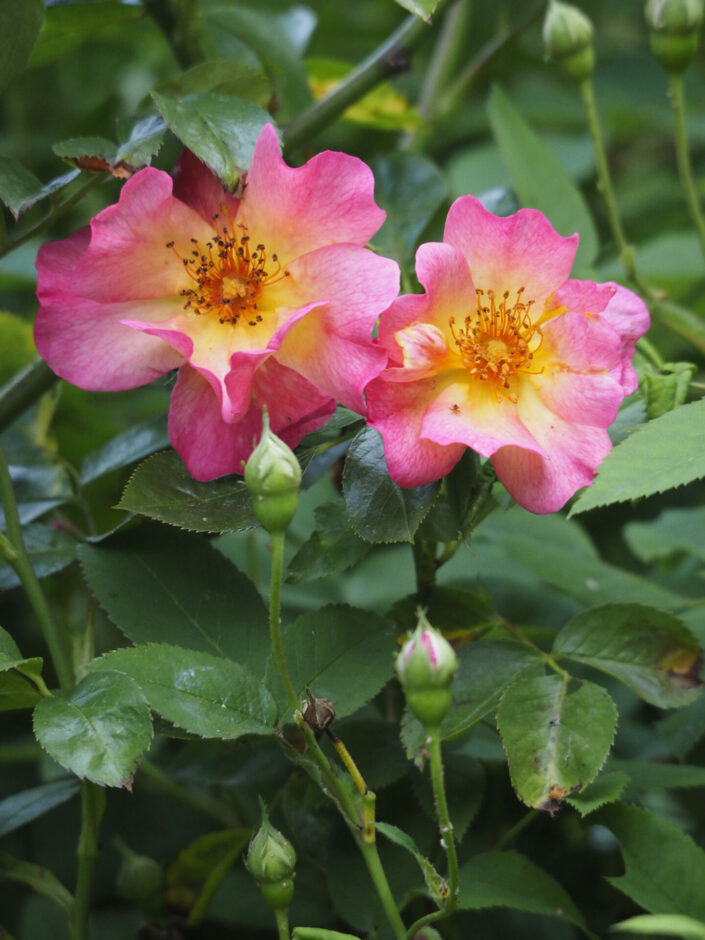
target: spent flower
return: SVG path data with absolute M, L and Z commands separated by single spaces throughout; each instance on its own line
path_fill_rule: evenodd
M 541 212 L 526 208 L 507 218 L 494 217 L 475 197 L 463 196 L 450 207 L 443 242 L 422 244 L 416 255 L 416 272 L 427 293 L 401 296 L 380 319 L 379 340 L 389 353 L 389 368 L 367 387 L 368 422 L 381 432 L 390 476 L 402 487 L 413 487 L 441 479 L 459 461 L 467 447 L 492 460 L 498 477 L 518 503 L 536 513 L 556 512 L 582 486 L 589 485 L 612 444 L 605 429 L 613 422 L 623 398 L 635 390 L 638 379 L 631 363 L 637 339 L 647 331 L 650 316 L 639 296 L 617 284 L 569 279 L 579 236 L 561 237 Z

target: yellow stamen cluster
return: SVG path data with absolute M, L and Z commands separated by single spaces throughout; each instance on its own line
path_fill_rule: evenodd
M 179 254 L 173 241 L 166 245 L 182 262 L 189 277 L 194 283 L 194 287 L 181 289 L 180 293 L 185 299 L 184 309 L 198 315 L 216 313 L 220 323 L 236 324 L 240 322 L 253 327 L 262 322 L 259 303 L 263 288 L 290 275 L 282 267 L 275 253 L 269 258 L 265 244 L 259 243 L 251 250 L 247 227 L 242 223 L 234 224 L 230 221 L 202 247 L 196 238 L 190 238 L 193 247 L 186 258 Z M 270 272 L 267 265 L 275 265 Z M 212 219 L 217 223 L 217 213 Z
M 540 329 L 532 325 L 530 313 L 533 300 L 522 302 L 523 286 L 517 292 L 516 303 L 509 305 L 510 292 L 506 290 L 499 301 L 493 290 L 476 290 L 477 303 L 475 312 L 467 316 L 462 327 L 458 329 L 455 318 L 449 320 L 450 328 L 464 365 L 471 375 L 481 381 L 494 383 L 499 396 L 504 395 L 516 403 L 517 397 L 511 391 L 511 380 L 517 372 L 531 372 L 532 359 L 542 340 Z

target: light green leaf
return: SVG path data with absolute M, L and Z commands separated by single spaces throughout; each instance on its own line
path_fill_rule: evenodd
M 359 940 L 358 936 L 322 928 L 295 927 L 293 931 L 292 940 Z
M 8 797 L 0 801 L 0 838 L 30 822 L 41 817 L 55 807 L 64 803 L 78 793 L 80 785 L 75 778 L 57 780 L 28 789 Z
M 341 605 L 330 605 L 302 616 L 284 632 L 283 641 L 284 651 L 296 693 L 302 697 L 309 686 L 315 696 L 329 698 L 334 704 L 337 717 L 341 718 L 355 711 L 376 695 L 393 673 L 393 656 L 396 646 L 394 633 L 389 622 L 374 613 Z M 270 662 L 271 685 L 282 705 L 286 700 Z
M 576 232 L 581 236 L 575 263 L 579 270 L 588 268 L 595 260 L 598 248 L 598 241 L 594 223 L 582 195 L 551 149 L 540 140 L 499 86 L 494 86 L 489 98 L 488 109 L 492 129 L 522 205 L 541 210 L 561 235 L 569 236 Z
M 152 96 L 162 116 L 175 135 L 220 178 L 227 188 L 234 189 L 240 178 L 241 173 L 249 168 L 257 138 L 264 125 L 272 122 L 268 113 L 252 102 L 237 97 L 210 92 L 194 93 L 180 99 L 174 99 L 153 91 Z
M 646 372 L 640 382 L 640 390 L 645 401 L 648 418 L 654 419 L 676 408 L 685 403 L 692 378 L 697 368 L 694 363 L 687 362 L 663 363 L 660 373 Z
M 0 33 L 0 91 L 16 76 L 24 70 L 41 29 L 44 17 L 44 5 L 42 0 L 24 0 L 20 3 L 15 0 L 0 0 L 0 22 L 2 26 Z
M 679 914 L 651 914 L 635 916 L 610 927 L 610 932 L 634 933 L 644 935 L 672 936 L 685 940 L 705 940 L 705 923 Z
M 0 852 L 0 879 L 4 879 L 18 883 L 30 888 L 38 894 L 47 898 L 57 905 L 70 919 L 73 915 L 74 898 L 49 869 L 14 857 L 6 852 Z
M 34 730 L 39 743 L 55 760 L 78 776 L 106 786 L 130 786 L 137 760 L 150 745 L 152 737 L 151 719 L 144 698 L 133 681 L 117 672 L 105 672 L 86 675 L 73 690 L 57 692 L 39 702 L 34 710 Z
M 507 907 L 532 913 L 554 917 L 573 923 L 590 936 L 581 913 L 562 886 L 527 858 L 514 851 L 479 853 L 461 867 L 459 882 L 459 909 L 464 910 L 478 910 L 495 907 Z
M 583 492 L 571 509 L 570 515 L 584 512 L 596 507 L 610 505 L 651 495 L 679 487 L 705 476 L 705 449 L 702 445 L 703 431 L 705 424 L 705 398 L 680 407 L 636 428 L 633 434 L 613 449 L 600 466 L 595 482 Z
M 428 23 L 431 23 L 431 17 L 438 4 L 438 0 L 396 0 L 397 4 L 406 9 Z
M 632 552 L 641 560 L 648 563 L 660 558 L 667 557 L 679 551 L 692 553 L 705 562 L 705 541 L 702 536 L 705 529 L 705 506 L 690 506 L 684 509 L 666 509 L 653 520 L 627 523 L 622 532 Z
M 630 777 L 626 772 L 604 772 L 582 791 L 566 798 L 566 802 L 579 812 L 583 818 L 606 804 L 617 801 L 630 781 Z
M 448 898 L 448 885 L 445 879 L 441 877 L 431 862 L 420 852 L 411 836 L 398 827 L 382 822 L 375 822 L 375 828 L 390 841 L 403 848 L 415 857 L 421 869 L 427 887 L 431 895 L 439 906 Z
M 295 584 L 306 582 L 344 571 L 363 559 L 372 548 L 371 544 L 357 536 L 350 525 L 343 500 L 339 499 L 317 507 L 315 511 L 316 527 L 309 540 L 303 544 L 289 564 L 287 574 L 287 582 Z
M 617 711 L 613 700 L 603 688 L 588 682 L 566 682 L 559 674 L 533 678 L 520 678 L 505 691 L 498 709 L 497 723 L 508 758 L 513 785 L 520 799 L 530 807 L 555 812 L 565 797 L 580 790 L 595 778 L 605 761 L 611 747 L 616 729 Z
M 360 537 L 371 542 L 412 541 L 417 528 L 430 509 L 438 493 L 439 483 L 403 490 L 390 479 L 385 460 L 381 435 L 374 428 L 366 427 L 353 439 L 346 457 L 343 476 L 343 484 L 346 509 L 353 527 Z
M 695 637 L 679 619 L 663 611 L 637 604 L 608 604 L 580 613 L 558 633 L 552 653 L 590 666 L 617 678 L 648 702 L 662 708 L 683 706 L 691 703 L 699 692 L 700 647 Z
M 198 837 L 183 849 L 179 853 L 168 869 L 167 876 L 168 885 L 171 889 L 186 888 L 193 888 L 194 884 L 202 884 L 207 880 L 214 866 L 234 852 L 240 853 L 252 835 L 252 830 L 244 828 L 230 828 L 207 833 Z
M 178 77 L 162 83 L 156 88 L 158 92 L 172 97 L 181 98 L 193 93 L 210 92 L 244 98 L 266 109 L 272 96 L 272 89 L 269 79 L 262 69 L 245 63 L 220 58 L 204 61 L 181 73 Z
M 127 485 L 118 508 L 142 514 L 159 521 L 197 532 L 237 531 L 257 525 L 249 492 L 241 477 L 230 477 L 200 484 L 190 476 L 182 461 L 174 451 L 166 451 L 149 458 L 137 467 Z
M 129 649 L 116 650 L 93 662 L 90 667 L 93 671 L 116 670 L 133 679 L 153 709 L 178 727 L 202 737 L 231 740 L 247 734 L 270 734 L 277 716 L 274 701 L 265 687 L 239 663 L 202 653 L 165 644 L 149 644 Z
M 127 139 L 120 141 L 115 158 L 118 163 L 123 162 L 132 167 L 142 167 L 151 163 L 151 157 L 157 153 L 161 147 L 166 131 L 166 125 L 162 119 L 155 115 L 151 115 L 136 122 L 131 129 Z
M 601 809 L 593 820 L 608 827 L 620 843 L 626 870 L 624 876 L 607 878 L 611 883 L 647 911 L 654 913 L 685 915 L 700 920 L 705 920 L 705 893 L 702 888 L 705 881 L 705 853 L 679 828 L 672 823 L 635 806 L 619 804 Z
M 128 5 L 114 0 L 98 3 L 79 3 L 52 5 L 47 9 L 44 25 L 30 58 L 30 66 L 44 65 L 68 53 L 87 42 L 99 37 L 101 32 L 127 20 L 137 20 L 144 16 L 141 7 Z
M 257 675 L 261 675 L 270 649 L 267 610 L 254 585 L 202 537 L 145 526 L 119 534 L 99 545 L 83 544 L 80 549 L 80 559 L 87 583 L 112 620 L 134 643 L 163 642 L 232 659 L 244 665 Z

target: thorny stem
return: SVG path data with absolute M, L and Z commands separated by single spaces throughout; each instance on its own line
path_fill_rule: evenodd
M 70 688 L 73 684 L 73 673 L 68 654 L 42 589 L 27 554 L 10 474 L 2 449 L 0 447 L 0 502 L 4 510 L 7 535 L 0 547 L 0 552 L 9 545 L 12 551 L 6 558 L 19 577 L 39 624 L 43 637 L 51 656 L 61 688 Z
M 446 855 L 448 867 L 449 894 L 445 910 L 445 914 L 449 915 L 456 909 L 458 901 L 458 887 L 459 881 L 457 856 L 453 828 L 449 813 L 445 789 L 442 758 L 440 728 L 426 728 L 429 747 L 429 765 L 435 804 L 441 835 L 441 843 Z
M 105 806 L 105 789 L 83 779 L 81 786 L 82 825 L 77 848 L 78 864 L 77 882 L 73 915 L 71 919 L 71 940 L 88 940 L 89 935 L 88 920 L 96 862 L 99 849 L 99 829 Z
M 695 225 L 702 252 L 705 258 L 705 220 L 703 216 L 693 175 L 689 152 L 688 139 L 686 123 L 683 73 L 669 73 L 669 92 L 673 109 L 676 152 L 679 174 L 692 220 Z
M 333 91 L 306 109 L 293 119 L 283 133 L 285 149 L 292 150 L 306 143 L 320 131 L 331 123 L 351 105 L 387 77 L 404 70 L 408 67 L 408 55 L 423 39 L 428 33 L 428 25 L 417 16 L 409 15 L 394 32 L 340 82 Z M 450 0 L 440 0 L 433 17 L 438 18 Z

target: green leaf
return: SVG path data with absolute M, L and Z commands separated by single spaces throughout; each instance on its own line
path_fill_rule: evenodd
M 0 852 L 0 880 L 8 880 L 27 886 L 38 894 L 47 898 L 56 904 L 69 918 L 73 917 L 74 898 L 49 869 L 16 858 L 5 852 Z
M 412 541 L 416 530 L 434 502 L 439 488 L 439 483 L 403 490 L 390 479 L 385 460 L 381 435 L 374 428 L 366 427 L 352 441 L 345 461 L 343 483 L 346 509 L 353 527 L 360 537 L 371 542 L 383 542 Z
M 15 0 L 0 0 L 0 20 L 2 27 L 0 34 L 0 91 L 16 76 L 24 70 L 41 29 L 44 17 L 44 5 L 42 0 L 24 0 L 20 3 Z
M 287 582 L 295 584 L 306 582 L 344 571 L 363 559 L 371 549 L 371 544 L 357 536 L 350 525 L 343 500 L 339 499 L 317 507 L 315 511 L 316 527 L 310 539 L 303 544 L 289 564 L 287 572 Z
M 623 772 L 615 771 L 600 774 L 594 781 L 583 790 L 566 798 L 566 802 L 579 812 L 583 818 L 606 804 L 617 801 L 630 781 L 629 775 Z
M 523 644 L 509 639 L 496 639 L 475 642 L 461 647 L 457 650 L 458 668 L 452 687 L 453 705 L 441 725 L 442 739 L 454 738 L 464 734 L 485 717 L 494 712 L 505 689 L 521 675 L 543 669 L 541 659 Z M 424 745 L 426 736 L 421 723 L 406 709 L 402 724 L 402 739 L 408 755 L 412 758 Z
M 144 16 L 143 10 L 137 6 L 126 5 L 116 0 L 110 2 L 61 4 L 49 6 L 41 33 L 30 57 L 30 66 L 44 65 L 70 52 L 83 44 L 98 38 L 102 32 L 121 22 L 128 20 L 138 20 Z
M 0 628 L 0 672 L 6 672 L 13 669 L 32 681 L 37 677 L 41 676 L 43 661 L 41 657 L 24 658 L 9 633 Z
M 212 92 L 244 98 L 266 109 L 272 96 L 272 89 L 269 79 L 262 69 L 245 63 L 216 58 L 202 62 L 180 74 L 177 78 L 161 83 L 157 88 L 158 92 L 172 97 L 181 98 L 193 93 Z
M 238 663 L 199 652 L 165 644 L 149 644 L 129 649 L 115 650 L 90 665 L 91 670 L 115 670 L 133 678 L 152 708 L 176 726 L 201 737 L 231 740 L 247 734 L 270 734 L 276 720 L 276 708 L 270 693 L 254 676 Z
M 671 822 L 653 815 L 646 810 L 633 806 L 620 804 L 600 810 L 594 821 L 607 826 L 620 843 L 626 870 L 624 876 L 607 878 L 612 884 L 648 912 L 684 915 L 705 921 L 705 893 L 702 889 L 705 879 L 705 854 L 692 839 Z
M 292 940 L 359 940 L 358 936 L 322 928 L 295 927 L 293 931 Z
M 705 424 L 705 398 L 678 408 L 636 428 L 633 434 L 613 449 L 600 466 L 595 482 L 583 492 L 571 509 L 570 515 L 584 512 L 599 506 L 606 506 L 655 494 L 679 487 L 705 476 L 705 449 L 702 445 L 702 429 Z
M 232 190 L 238 183 L 242 172 L 249 168 L 257 138 L 265 123 L 272 123 L 270 116 L 262 108 L 247 100 L 228 95 L 217 94 L 213 92 L 193 93 L 181 99 L 174 99 L 153 91 L 152 97 L 167 124 L 176 136 L 219 177 L 225 186 Z
M 676 712 L 671 713 L 657 723 L 656 727 L 659 738 L 667 745 L 668 751 L 680 760 L 684 760 L 687 754 L 705 733 L 705 696 L 700 695 L 694 703 Z
M 56 155 L 75 164 L 83 157 L 92 157 L 104 160 L 111 164 L 114 159 L 117 149 L 117 145 L 114 141 L 103 137 L 91 136 L 85 137 L 71 138 L 54 144 L 52 148 Z
M 3 350 L 2 360 L 0 364 L 0 385 L 14 380 L 17 374 L 36 359 L 36 348 L 34 342 L 32 324 L 19 316 L 7 311 L 0 311 L 0 346 Z M 3 201 L 2 190 L 2 159 L 0 156 L 0 201 Z
M 428 23 L 431 23 L 431 17 L 438 4 L 438 0 L 396 0 L 398 5 L 409 11 Z
M 23 532 L 26 548 L 35 573 L 39 579 L 65 569 L 75 558 L 77 544 L 74 538 L 65 531 L 48 525 L 34 524 L 25 527 Z M 0 591 L 16 587 L 20 584 L 19 577 L 10 566 L 0 562 Z
M 473 638 L 480 632 L 496 626 L 503 626 L 503 620 L 493 609 L 488 599 L 461 588 L 441 586 L 436 585 L 424 592 L 422 598 L 417 595 L 407 596 L 393 605 L 385 616 L 394 621 L 400 633 L 413 632 L 417 622 L 419 602 L 423 604 L 429 622 L 435 627 L 451 638 L 457 636 L 466 641 Z
M 70 799 L 79 792 L 79 782 L 73 778 L 58 780 L 22 791 L 0 801 L 0 838 L 37 819 L 57 806 L 62 804 Z
M 115 470 L 129 465 L 169 446 L 167 426 L 165 417 L 160 416 L 136 424 L 112 439 L 99 450 L 90 454 L 84 459 L 81 469 L 81 483 L 85 485 Z
M 647 563 L 669 556 L 676 552 L 690 552 L 705 562 L 705 544 L 701 535 L 705 529 L 705 507 L 691 506 L 685 509 L 666 509 L 653 520 L 627 523 L 623 531 L 626 542 L 636 557 Z
M 679 914 L 651 914 L 647 915 L 638 915 L 611 926 L 609 931 L 647 935 L 673 936 L 684 940 L 705 940 L 705 923 Z
M 552 653 L 593 667 L 620 680 L 646 701 L 661 708 L 675 707 L 691 704 L 701 687 L 699 676 L 701 650 L 697 640 L 683 622 L 669 613 L 637 604 L 608 604 L 580 613 L 558 633 Z
M 395 636 L 388 621 L 369 611 L 341 605 L 330 605 L 302 616 L 284 632 L 283 641 L 284 651 L 295 690 L 302 698 L 307 685 L 317 697 L 324 697 L 332 700 L 338 719 L 351 714 L 376 695 L 393 673 L 393 654 L 396 647 Z M 283 706 L 286 700 L 270 662 L 271 684 Z
M 372 163 L 376 182 L 375 196 L 381 207 L 387 211 L 387 218 L 382 228 L 373 238 L 374 246 L 381 252 L 390 255 L 403 265 L 411 260 L 420 236 L 446 197 L 447 185 L 443 174 L 435 163 L 423 155 L 405 152 L 396 152 L 377 159 Z
M 431 862 L 420 852 L 411 836 L 396 826 L 381 822 L 375 822 L 375 828 L 388 839 L 395 844 L 405 849 L 415 857 L 420 867 L 429 892 L 439 906 L 448 898 L 448 884 L 439 874 Z
M 675 363 L 664 363 L 661 367 L 661 373 L 647 372 L 643 375 L 640 384 L 640 390 L 645 401 L 648 418 L 653 419 L 673 410 L 685 403 L 692 378 L 696 370 L 696 365 L 689 362 L 677 362 Z
M 18 218 L 26 201 L 31 198 L 41 189 L 42 185 L 37 177 L 17 161 L 0 155 L 0 201 L 6 205 L 16 219 Z
M 98 546 L 85 544 L 80 547 L 79 556 L 87 583 L 112 620 L 134 643 L 163 642 L 232 659 L 243 664 L 255 674 L 261 675 L 270 649 L 267 610 L 254 585 L 202 537 L 142 526 L 117 535 Z
M 682 764 L 671 764 L 660 761 L 619 760 L 611 759 L 608 765 L 608 770 L 627 774 L 630 778 L 629 790 L 649 790 L 657 788 L 676 788 L 705 787 L 705 767 Z
M 248 8 L 222 5 L 208 11 L 207 24 L 212 28 L 232 34 L 255 52 L 274 87 L 276 98 L 285 118 L 291 118 L 312 102 L 305 70 L 298 51 L 287 35 L 284 25 L 269 12 Z
M 202 484 L 192 479 L 178 455 L 173 450 L 154 455 L 138 466 L 127 484 L 118 508 L 142 514 L 159 521 L 197 532 L 239 531 L 257 524 L 249 492 L 241 477 L 230 477 Z
M 558 882 L 528 859 L 514 851 L 503 851 L 476 855 L 461 867 L 459 881 L 459 909 L 464 910 L 477 910 L 495 907 L 507 907 L 566 920 L 576 925 L 590 936 L 581 913 L 567 893 Z
M 152 737 L 151 719 L 145 700 L 134 682 L 118 672 L 103 672 L 84 676 L 74 690 L 57 692 L 39 702 L 34 710 L 34 730 L 39 743 L 60 764 L 79 776 L 103 785 L 130 787 L 137 760 L 150 745 Z
M 118 163 L 124 163 L 132 167 L 142 167 L 151 163 L 151 157 L 157 153 L 161 147 L 166 131 L 166 125 L 162 119 L 155 115 L 151 115 L 136 122 L 131 129 L 128 138 L 119 144 L 115 158 Z
M 202 884 L 207 880 L 214 866 L 233 853 L 239 854 L 247 844 L 252 834 L 252 830 L 247 828 L 230 828 L 207 833 L 198 837 L 183 849 L 179 853 L 167 871 L 167 881 L 170 889 L 187 888 L 192 889 L 195 884 Z
M 533 678 L 520 678 L 505 691 L 498 709 L 497 723 L 508 758 L 512 782 L 519 798 L 530 807 L 555 812 L 566 795 L 578 792 L 595 778 L 605 761 L 613 741 L 616 728 L 617 712 L 614 702 L 603 688 L 588 682 L 568 682 L 557 674 Z
M 597 257 L 598 241 L 594 223 L 584 199 L 552 150 L 541 141 L 519 113 L 499 86 L 494 86 L 489 98 L 488 111 L 494 135 L 500 148 L 503 160 L 508 169 L 521 204 L 542 211 L 561 235 L 569 236 L 576 232 L 581 236 L 576 258 L 576 265 L 579 270 L 587 269 Z
M 0 672 L 0 712 L 34 707 L 40 699 L 40 694 L 30 680 L 16 671 Z

